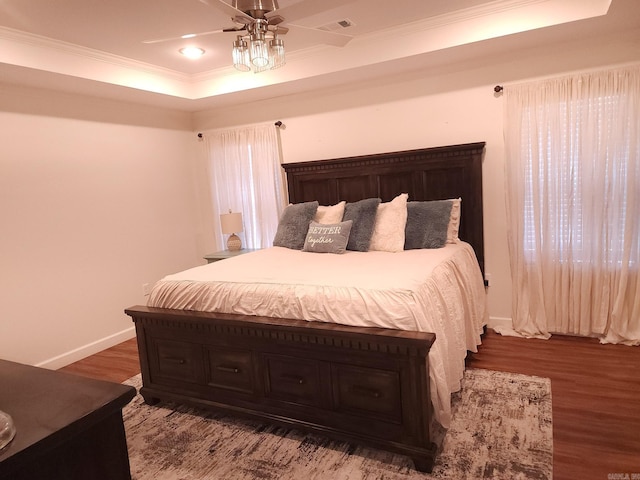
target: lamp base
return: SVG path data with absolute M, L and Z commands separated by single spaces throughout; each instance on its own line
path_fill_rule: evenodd
M 241 240 L 237 235 L 233 234 L 231 234 L 228 239 L 227 244 L 227 249 L 230 251 L 237 251 L 242 249 L 242 245 Z

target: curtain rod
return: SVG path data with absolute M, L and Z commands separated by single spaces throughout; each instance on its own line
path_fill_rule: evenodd
M 503 86 L 501 85 L 496 85 L 493 90 L 494 90 L 495 93 L 499 93 L 503 91 Z
M 283 122 L 278 120 L 273 124 L 278 128 L 285 129 L 286 127 L 287 126 L 283 124 Z M 197 133 L 197 137 L 200 139 L 202 139 L 204 135 L 202 132 L 198 132 L 200 133 Z

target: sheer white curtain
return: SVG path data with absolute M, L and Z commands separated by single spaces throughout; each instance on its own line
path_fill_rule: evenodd
M 510 255 L 514 295 L 513 324 L 517 334 L 530 337 L 548 337 L 552 332 L 599 337 L 603 343 L 640 344 L 640 65 L 593 73 L 588 73 L 505 88 L 506 198 Z
M 277 229 L 279 217 L 286 203 L 276 127 L 271 124 L 266 124 L 209 132 L 203 135 L 209 160 L 210 185 L 213 210 L 216 214 L 213 220 L 215 234 L 219 245 L 225 245 L 218 214 L 230 211 L 242 213 L 244 230 L 238 234 L 242 239 L 243 248 L 261 248 L 271 246 Z

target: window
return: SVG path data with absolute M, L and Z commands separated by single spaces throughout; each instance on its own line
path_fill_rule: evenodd
M 247 248 L 262 248 L 271 246 L 277 229 L 279 217 L 285 205 L 284 192 L 276 127 L 272 124 L 267 124 L 213 132 L 204 135 L 209 161 L 211 196 L 214 212 L 225 213 L 230 210 L 243 213 L 244 230 L 241 235 L 243 239 L 243 246 Z M 220 246 L 225 245 L 217 216 L 212 222 Z
M 513 285 L 513 325 L 521 335 L 546 337 L 552 332 L 597 336 L 604 342 L 640 344 L 640 273 L 638 269 L 640 257 L 640 65 L 525 84 L 505 88 L 505 118 L 506 186 L 509 248 Z
M 530 259 L 537 250 L 553 251 L 556 261 L 580 263 L 591 259 L 590 244 L 598 238 L 608 263 L 621 263 L 624 246 L 624 233 L 629 227 L 627 220 L 628 203 L 635 198 L 628 195 L 630 144 L 628 134 L 620 137 L 616 146 L 608 144 L 616 105 L 630 103 L 629 95 L 622 93 L 600 97 L 570 100 L 529 107 L 523 114 L 524 129 L 522 143 L 525 154 L 524 249 Z M 549 122 L 549 115 L 544 112 L 551 108 L 557 116 L 553 122 Z M 599 206 L 605 218 L 601 224 L 595 212 Z M 532 128 L 543 134 L 530 135 Z M 627 124 L 622 130 L 630 132 Z

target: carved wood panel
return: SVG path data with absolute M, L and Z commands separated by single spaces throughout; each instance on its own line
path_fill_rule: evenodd
M 484 273 L 483 205 L 482 190 L 482 160 L 485 142 L 343 158 L 284 164 L 289 190 L 289 202 L 294 203 L 317 200 L 322 205 L 331 205 L 343 200 L 353 202 L 366 198 L 380 197 L 385 203 L 401 193 L 409 193 L 409 201 L 419 201 L 462 198 L 462 210 L 459 238 L 473 245 L 481 269 Z

